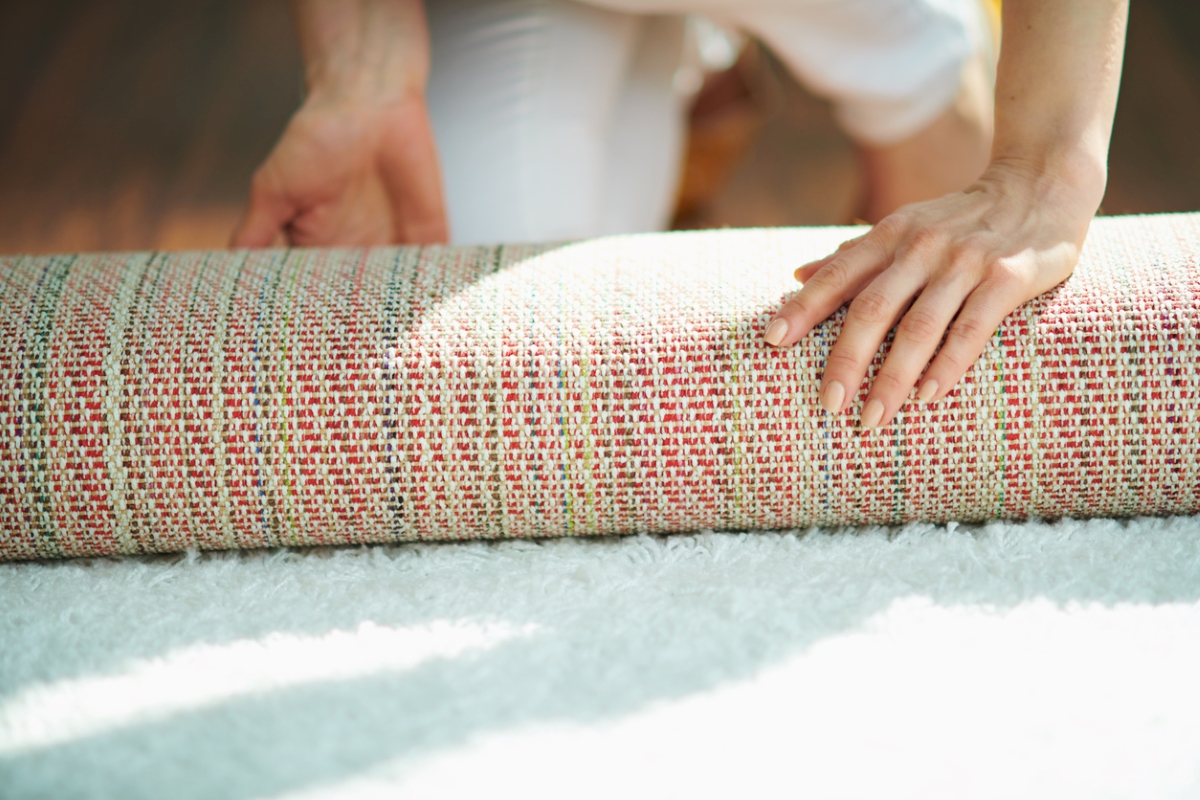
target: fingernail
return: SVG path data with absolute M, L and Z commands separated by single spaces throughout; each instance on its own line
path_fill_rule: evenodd
M 778 318 L 771 322 L 764 336 L 764 340 L 769 344 L 777 347 L 786 335 L 788 330 L 788 324 L 786 320 L 782 318 Z
M 835 414 L 840 412 L 845 396 L 845 389 L 839 381 L 834 380 L 829 382 L 822 392 L 821 399 L 821 405 L 827 412 Z
M 860 420 L 860 425 L 865 429 L 872 429 L 878 426 L 882 418 L 884 411 L 884 407 L 881 401 L 877 399 L 872 399 L 866 406 L 863 411 Z
M 922 403 L 927 403 L 936 395 L 938 388 L 937 380 L 929 379 L 922 383 L 919 389 L 917 400 Z

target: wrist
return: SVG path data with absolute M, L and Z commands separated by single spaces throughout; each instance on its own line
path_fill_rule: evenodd
M 1105 153 L 1083 146 L 1038 148 L 1034 149 L 1007 148 L 999 146 L 994 147 L 989 165 L 981 177 L 981 181 L 997 181 L 1005 184 L 1020 183 L 1031 193 L 1033 201 L 1053 203 L 1067 210 L 1086 214 L 1090 217 L 1099 207 L 1106 188 L 1107 169 Z
M 410 74 L 386 68 L 379 68 L 371 64 L 356 65 L 344 64 L 334 70 L 306 71 L 307 92 L 305 101 L 307 105 L 368 107 L 401 104 L 412 101 L 424 101 L 424 81 L 413 80 Z
M 423 96 L 429 69 L 429 48 L 427 27 L 421 0 L 295 0 L 294 6 L 304 55 L 306 87 L 310 98 L 357 104 L 377 104 Z

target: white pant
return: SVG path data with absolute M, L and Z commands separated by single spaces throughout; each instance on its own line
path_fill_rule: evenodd
M 452 237 L 457 244 L 574 239 L 607 234 L 661 229 L 668 223 L 680 170 L 687 96 L 675 88 L 687 46 L 684 13 L 696 12 L 762 38 L 811 90 L 832 100 L 840 122 L 852 137 L 878 145 L 907 138 L 935 119 L 956 97 L 964 62 L 992 45 L 980 0 L 587 0 L 427 0 L 433 57 L 428 99 L 442 164 Z

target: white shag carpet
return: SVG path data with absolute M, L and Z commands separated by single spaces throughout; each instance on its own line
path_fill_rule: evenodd
M 1004 524 L 588 541 L 521 542 L 0 565 L 0 798 L 178 798 L 541 797 L 1179 798 L 1200 797 L 1200 517 L 1153 520 Z

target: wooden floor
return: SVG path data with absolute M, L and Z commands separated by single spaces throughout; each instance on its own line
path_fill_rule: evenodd
M 0 4 L 0 252 L 42 252 L 106 249 L 170 249 L 223 246 L 239 213 L 249 176 L 270 148 L 301 97 L 299 56 L 285 0 L 43 0 Z M 1112 214 L 1200 209 L 1200 4 L 1193 0 L 1138 0 L 1133 5 L 1121 100 L 1116 122 L 1104 212 Z M 745 114 L 717 119 L 709 140 L 753 138 L 737 168 L 713 178 L 720 191 L 680 217 L 683 226 L 825 224 L 849 221 L 857 201 L 857 169 L 852 149 L 833 125 L 826 107 L 768 66 Z
M 203 247 L 224 246 L 236 220 L 250 174 L 268 151 L 300 99 L 299 54 L 285 0 L 43 0 L 0 4 L 0 252 Z

